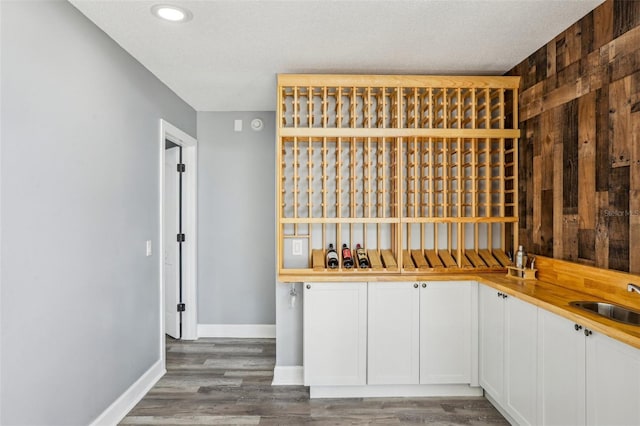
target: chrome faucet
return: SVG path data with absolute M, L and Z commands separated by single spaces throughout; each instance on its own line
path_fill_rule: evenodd
M 639 294 L 640 294 L 640 286 L 630 283 L 629 283 L 627 287 L 627 291 L 631 292 L 635 292 Z

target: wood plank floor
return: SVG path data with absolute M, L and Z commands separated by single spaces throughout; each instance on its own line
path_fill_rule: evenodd
M 235 339 L 218 338 L 187 341 L 167 340 L 167 373 L 122 421 L 123 425 L 369 425 L 509 425 L 485 398 L 389 398 L 309 399 L 308 388 L 301 386 L 271 386 L 275 361 L 275 341 L 271 339 Z

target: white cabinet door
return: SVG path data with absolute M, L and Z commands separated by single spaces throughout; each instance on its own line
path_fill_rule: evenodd
M 376 282 L 368 284 L 368 384 L 417 384 L 419 379 L 419 344 L 420 308 L 419 287 L 417 283 L 407 282 L 396 282 L 382 283 Z
M 520 425 L 536 425 L 537 407 L 536 403 L 537 379 L 536 369 L 537 365 L 537 307 L 513 297 L 504 298 L 505 309 L 505 392 L 505 408 Z
M 632 347 L 595 332 L 586 338 L 586 383 L 587 425 L 640 425 L 640 351 Z
M 420 294 L 420 384 L 469 384 L 475 381 L 477 386 L 477 283 L 468 281 L 431 282 L 421 283 Z
M 367 283 L 304 283 L 304 327 L 303 348 L 305 385 L 366 385 L 367 299 Z
M 538 424 L 548 426 L 585 425 L 585 340 L 582 327 L 568 320 L 543 309 L 538 309 Z
M 482 387 L 497 403 L 502 404 L 504 385 L 504 302 L 498 291 L 483 285 L 479 285 L 479 382 Z
M 506 295 L 482 284 L 479 289 L 479 335 L 480 363 L 479 378 L 480 384 L 489 395 L 510 414 L 517 423 L 523 425 L 536 423 L 537 408 L 536 404 L 537 334 L 537 310 L 535 306 Z

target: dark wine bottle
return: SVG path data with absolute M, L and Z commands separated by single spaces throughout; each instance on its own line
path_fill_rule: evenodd
M 326 259 L 327 267 L 331 269 L 335 269 L 338 267 L 339 263 L 339 258 L 337 253 L 335 249 L 334 248 L 333 244 L 329 244 L 329 247 L 326 254 Z
M 356 258 L 358 265 L 359 268 L 364 269 L 369 268 L 370 266 L 369 260 L 365 250 L 360 246 L 362 245 L 358 244 L 356 246 Z
M 343 267 L 348 269 L 352 268 L 354 264 L 352 256 L 351 251 L 346 244 L 343 244 L 342 249 L 342 255 Z

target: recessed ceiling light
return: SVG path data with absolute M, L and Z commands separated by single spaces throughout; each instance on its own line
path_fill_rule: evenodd
M 184 22 L 189 21 L 193 17 L 192 13 L 188 10 L 184 8 L 172 5 L 155 5 L 151 8 L 151 12 L 156 16 L 162 19 L 173 22 Z

